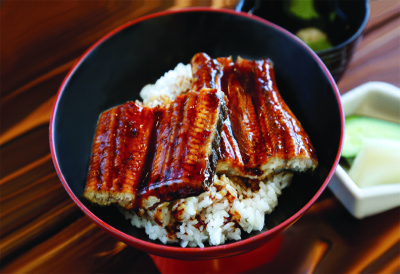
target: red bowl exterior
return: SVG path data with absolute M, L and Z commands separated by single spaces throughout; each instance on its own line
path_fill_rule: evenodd
M 142 17 L 122 25 L 106 35 L 88 49 L 69 72 L 60 87 L 51 114 L 49 135 L 50 139 L 50 147 L 54 165 L 62 184 L 70 196 L 82 211 L 101 228 L 114 237 L 123 242 L 151 254 L 164 257 L 185 260 L 201 260 L 221 258 L 242 254 L 255 249 L 267 243 L 281 233 L 299 219 L 315 202 L 325 189 L 334 173 L 340 157 L 342 147 L 344 127 L 344 115 L 340 100 L 340 94 L 334 80 L 328 70 L 315 53 L 306 46 L 296 37 L 284 29 L 259 17 L 255 17 L 243 12 L 236 12 L 232 10 L 208 8 L 201 7 L 167 11 L 157 13 Z M 318 63 L 322 68 L 334 90 L 339 106 L 341 118 L 341 130 L 340 134 L 341 138 L 334 164 L 331 168 L 327 177 L 319 189 L 306 205 L 289 218 L 278 225 L 264 232 L 246 239 L 231 243 L 218 246 L 211 246 L 203 248 L 183 248 L 179 247 L 153 243 L 139 239 L 120 231 L 102 220 L 90 211 L 72 191 L 60 167 L 59 160 L 59 156 L 56 151 L 54 142 L 55 136 L 54 121 L 60 99 L 65 87 L 79 65 L 84 61 L 86 56 L 97 48 L 99 45 L 112 36 L 128 27 L 149 19 L 169 14 L 192 12 L 190 11 L 213 12 L 219 12 L 252 19 L 260 22 L 278 30 L 298 42 L 300 46 L 304 47 L 308 52 Z
M 247 273 L 249 270 L 254 269 L 273 260 L 280 250 L 280 248 L 284 241 L 283 233 L 278 235 L 259 248 L 250 251 L 236 256 L 216 259 L 196 261 L 197 260 L 179 260 L 156 256 L 154 255 L 150 255 L 153 261 L 161 273 L 184 273 L 182 274 L 191 273 L 195 268 L 197 273 L 228 273 L 232 274 L 239 273 Z

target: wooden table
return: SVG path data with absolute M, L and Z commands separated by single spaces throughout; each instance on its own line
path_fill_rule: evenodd
M 48 135 L 50 111 L 58 89 L 67 72 L 89 46 L 111 30 L 128 21 L 147 14 L 168 9 L 192 6 L 234 7 L 236 0 L 164 1 L 160 0 L 142 1 L 100 1 L 80 0 L 58 1 L 5 1 L 0 2 L 1 80 L 1 128 L 0 143 L 1 161 L 0 174 L 0 260 L 2 273 L 159 273 L 148 254 L 120 242 L 109 236 L 88 219 L 75 205 L 64 190 L 54 169 L 50 154 Z M 296 223 L 285 232 L 281 249 L 274 260 L 259 267 L 251 272 L 296 273 L 300 272 L 337 273 L 358 273 L 362 272 L 391 273 L 400 271 L 400 209 L 398 208 L 361 220 L 352 217 L 327 189 L 315 205 Z M 396 0 L 371 1 L 371 15 L 364 37 L 347 71 L 338 85 L 342 94 L 367 81 L 384 81 L 400 87 L 400 2 Z

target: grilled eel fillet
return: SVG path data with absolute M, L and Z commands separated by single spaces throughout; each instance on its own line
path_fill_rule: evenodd
M 155 154 L 148 183 L 140 192 L 141 198 L 140 205 L 144 208 L 148 208 L 159 202 L 196 195 L 207 189 L 212 182 L 214 175 L 218 158 L 217 151 L 220 141 L 220 131 L 226 108 L 221 92 L 216 89 L 203 88 L 198 92 L 194 91 L 178 96 L 165 112 L 159 124 L 157 131 Z
M 273 65 L 269 59 L 253 61 L 244 59 L 239 57 L 234 64 L 231 58 L 217 58 L 224 72 L 222 78 L 222 88 L 227 98 L 228 113 L 229 121 L 225 120 L 221 133 L 221 144 L 219 148 L 219 159 L 216 172 L 252 178 L 264 178 L 271 174 L 285 170 L 301 172 L 315 169 L 318 163 L 316 155 L 308 136 L 297 119 L 283 100 L 279 92 L 275 81 Z
M 125 208 L 129 209 L 134 207 L 137 194 L 137 189 L 143 175 L 146 171 L 146 159 L 151 151 L 151 137 L 157 122 L 160 110 L 141 106 L 133 102 L 129 102 L 104 112 L 100 115 L 95 134 L 86 185 L 83 196 L 92 202 L 102 205 L 107 205 L 116 203 Z
M 199 91 L 203 88 L 214 88 L 220 91 L 221 87 L 221 82 L 222 72 L 219 61 L 212 58 L 205 53 L 201 52 L 196 54 L 192 57 L 190 64 L 191 64 L 193 78 L 192 91 Z
M 215 89 L 202 88 L 199 92 L 190 92 L 180 96 L 166 108 L 158 107 L 154 108 L 144 107 L 132 102 L 113 108 L 101 114 L 95 134 L 86 187 L 83 195 L 92 202 L 102 205 L 107 205 L 115 203 L 126 209 L 137 209 L 148 208 L 156 204 L 173 199 L 186 197 L 199 194 L 211 184 L 217 160 L 217 150 L 220 138 L 219 133 L 225 110 L 225 105 L 220 93 Z

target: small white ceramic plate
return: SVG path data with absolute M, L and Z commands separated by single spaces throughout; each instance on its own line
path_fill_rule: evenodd
M 393 184 L 372 186 L 363 188 L 358 187 L 354 181 L 349 176 L 342 166 L 338 165 L 335 173 L 328 186 L 334 194 L 343 204 L 353 216 L 360 219 L 400 206 L 400 184 Z M 344 112 L 346 116 L 354 114 L 365 115 L 390 121 L 400 123 L 400 89 L 387 83 L 381 82 L 368 82 L 348 92 L 341 97 Z

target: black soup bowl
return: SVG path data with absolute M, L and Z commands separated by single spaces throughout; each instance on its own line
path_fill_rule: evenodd
M 254 249 L 266 243 L 294 223 L 317 199 L 325 189 L 334 172 L 340 156 L 343 136 L 344 118 L 339 92 L 331 75 L 320 59 L 302 42 L 289 32 L 261 18 L 229 10 L 205 8 L 192 8 L 183 10 L 167 11 L 146 16 L 125 24 L 113 31 L 89 48 L 67 75 L 58 92 L 51 116 L 50 127 L 50 144 L 54 165 L 64 187 L 73 200 L 87 216 L 103 229 L 118 239 L 151 254 L 178 259 L 195 260 L 219 258 L 240 254 Z M 264 230 L 247 234 L 243 231 L 241 240 L 228 242 L 219 246 L 206 246 L 202 248 L 183 248 L 178 245 L 165 245 L 158 241 L 150 240 L 143 230 L 133 227 L 115 207 L 100 207 L 91 205 L 83 196 L 94 134 L 100 113 L 114 106 L 133 100 L 140 99 L 139 92 L 146 84 L 152 83 L 180 63 L 188 64 L 195 53 L 204 52 L 214 58 L 228 56 L 252 59 L 270 58 L 274 63 L 277 84 L 283 98 L 302 124 L 305 130 L 309 135 L 318 156 L 319 166 L 313 175 L 295 175 L 290 187 L 285 189 L 279 199 L 279 203 L 275 210 L 265 218 Z

